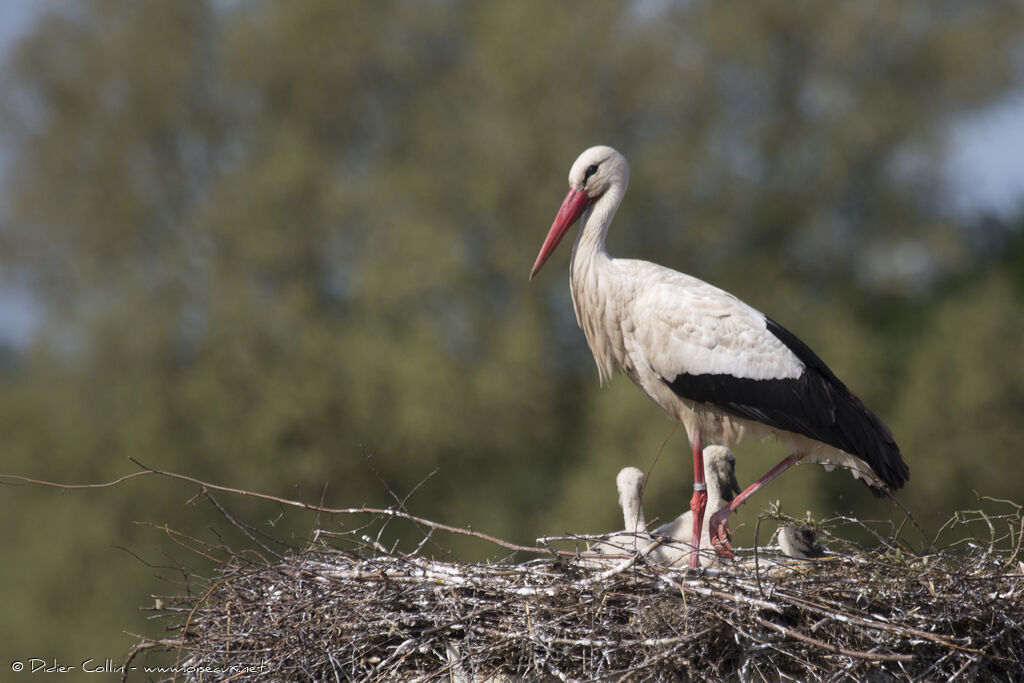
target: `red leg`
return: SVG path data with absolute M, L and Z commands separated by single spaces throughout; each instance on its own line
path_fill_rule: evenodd
M 725 549 L 731 552 L 730 535 L 727 523 L 728 516 L 733 512 L 751 496 L 766 484 L 790 467 L 801 461 L 807 453 L 793 453 L 785 458 L 765 475 L 750 486 L 740 494 L 727 506 L 713 513 L 709 521 L 709 533 L 712 543 L 716 548 Z
M 702 441 L 699 430 L 696 430 L 691 442 L 694 462 L 694 491 L 690 505 L 693 515 L 693 527 L 691 544 L 693 548 L 690 560 L 690 567 L 696 568 L 699 564 L 699 552 L 702 526 L 707 502 L 707 489 L 704 472 Z

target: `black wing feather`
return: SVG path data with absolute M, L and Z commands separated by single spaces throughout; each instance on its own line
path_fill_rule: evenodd
M 888 427 L 855 396 L 811 349 L 793 334 L 770 319 L 766 319 L 767 329 L 798 357 L 806 368 L 800 378 L 761 380 L 739 378 L 725 374 L 681 374 L 664 382 L 680 397 L 699 402 L 712 404 L 731 414 L 763 423 L 772 427 L 805 435 L 863 459 L 884 483 L 895 489 L 901 488 L 909 478 L 909 470 Z

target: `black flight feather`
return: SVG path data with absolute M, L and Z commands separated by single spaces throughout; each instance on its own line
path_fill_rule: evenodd
M 793 352 L 806 367 L 799 378 L 759 380 L 735 377 L 727 374 L 683 374 L 662 380 L 679 396 L 694 401 L 712 404 L 730 414 L 763 423 L 771 427 L 805 435 L 863 459 L 885 484 L 895 489 L 901 488 L 909 478 L 909 470 L 888 427 L 855 396 L 811 349 L 793 334 L 770 319 L 766 319 L 767 329 Z

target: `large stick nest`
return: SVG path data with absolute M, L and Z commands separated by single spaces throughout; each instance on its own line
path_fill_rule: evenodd
M 1018 561 L 1024 524 L 1020 505 L 990 500 L 1004 512 L 971 511 L 956 514 L 924 551 L 912 552 L 893 526 L 841 517 L 814 524 L 830 554 L 816 561 L 790 561 L 773 548 L 740 551 L 735 562 L 701 570 L 668 569 L 647 563 L 642 556 L 609 557 L 597 564 L 586 559 L 582 538 L 541 539 L 547 546 L 573 542 L 581 551 L 554 550 L 534 559 L 479 564 L 429 558 L 421 546 L 406 554 L 381 547 L 379 533 L 393 518 L 380 513 L 351 533 L 321 532 L 303 550 L 285 553 L 229 552 L 216 573 L 181 595 L 161 596 L 153 613 L 170 634 L 163 640 L 141 640 L 134 654 L 153 647 L 175 651 L 180 672 L 189 679 L 276 680 L 504 680 L 508 679 L 781 680 L 1024 680 L 1024 566 Z M 875 539 L 868 547 L 841 539 L 859 535 Z M 768 516 L 793 524 L 776 512 Z

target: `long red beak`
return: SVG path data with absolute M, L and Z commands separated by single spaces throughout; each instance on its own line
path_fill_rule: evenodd
M 554 251 L 568 230 L 580 217 L 589 204 L 590 199 L 584 190 L 570 189 L 559 209 L 530 273 L 531 280 L 541 268 Z

